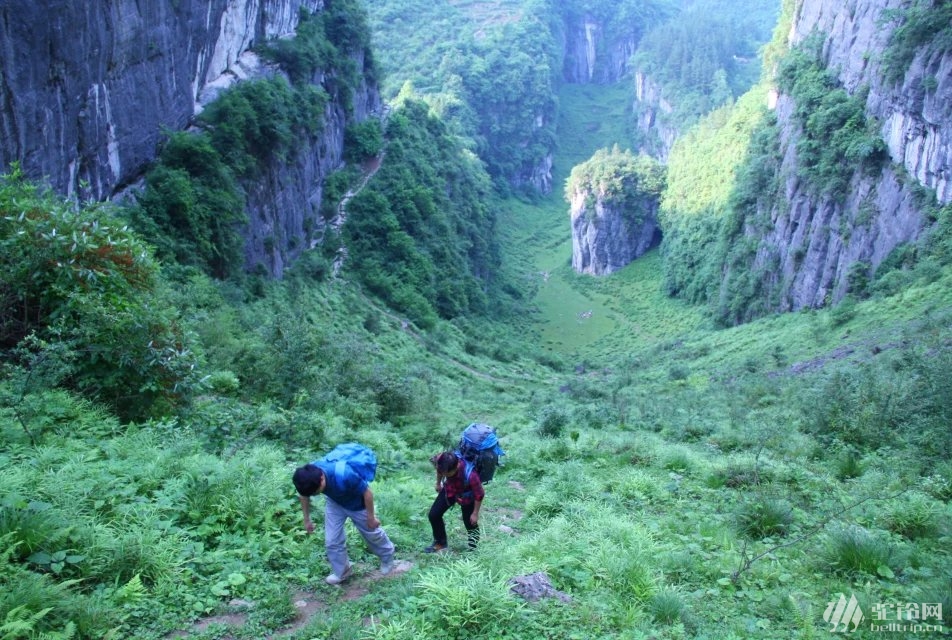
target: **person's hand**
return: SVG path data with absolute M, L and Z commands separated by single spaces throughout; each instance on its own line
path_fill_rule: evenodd
M 375 517 L 367 517 L 367 527 L 372 530 L 376 530 L 380 525 L 380 520 Z
M 440 481 L 437 481 L 435 485 L 435 490 L 438 494 L 441 490 L 441 485 Z
M 470 523 L 474 526 L 478 524 L 478 515 L 477 513 L 473 513 L 470 517 Z
M 314 526 L 310 519 L 305 519 L 304 524 L 305 529 L 307 534 L 312 534 L 314 530 Z

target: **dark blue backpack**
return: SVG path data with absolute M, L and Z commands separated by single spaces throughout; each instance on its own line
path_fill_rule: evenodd
M 471 423 L 463 431 L 456 453 L 458 457 L 464 461 L 465 476 L 467 480 L 471 472 L 475 469 L 483 485 L 491 482 L 499 462 L 499 458 L 505 454 L 499 444 L 495 428 L 482 423 Z
M 366 446 L 356 443 L 344 443 L 337 446 L 321 459 L 325 462 L 335 464 L 335 475 L 341 477 L 346 466 L 366 482 L 374 481 L 377 465 L 377 460 L 374 453 Z

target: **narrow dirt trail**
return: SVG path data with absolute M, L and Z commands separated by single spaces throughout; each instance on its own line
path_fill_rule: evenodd
M 262 640 L 278 640 L 294 634 L 306 627 L 316 616 L 328 610 L 333 605 L 322 600 L 320 593 L 303 590 L 298 590 L 290 595 L 296 611 L 296 617 L 284 627 L 268 635 L 262 636 Z M 203 633 L 213 627 L 221 627 L 237 630 L 246 624 L 254 604 L 241 600 L 234 600 L 230 605 L 235 611 L 205 618 L 199 620 L 186 629 L 176 631 L 166 636 L 167 640 L 190 638 Z M 396 561 L 393 573 L 385 577 L 375 571 L 349 579 L 340 587 L 342 591 L 339 597 L 333 600 L 346 602 L 359 599 L 370 593 L 373 582 L 392 578 L 405 573 L 414 566 L 409 561 Z M 236 640 L 236 636 L 226 633 L 217 637 L 221 640 Z

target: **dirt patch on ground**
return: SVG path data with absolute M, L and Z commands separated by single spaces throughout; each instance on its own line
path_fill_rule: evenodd
M 291 595 L 297 613 L 295 619 L 287 626 L 261 639 L 270 640 L 284 637 L 295 633 L 310 623 L 314 616 L 326 610 L 329 605 L 321 600 L 316 593 L 298 589 Z M 359 599 L 370 593 L 372 582 L 389 578 L 409 571 L 413 565 L 408 561 L 397 561 L 392 572 L 384 577 L 377 569 L 365 575 L 347 580 L 341 587 L 343 591 L 341 601 L 351 601 Z M 180 638 L 188 638 L 201 633 L 213 626 L 240 627 L 247 623 L 248 612 L 234 612 L 204 618 L 197 621 L 187 629 L 175 631 L 165 637 L 169 640 Z M 220 640 L 236 640 L 230 635 L 223 635 Z M 254 607 L 254 603 L 243 603 L 249 609 Z

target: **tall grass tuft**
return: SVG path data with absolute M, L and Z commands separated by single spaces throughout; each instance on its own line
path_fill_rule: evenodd
M 669 625 L 681 620 L 685 607 L 684 601 L 678 593 L 672 589 L 665 589 L 656 593 L 648 600 L 647 609 L 653 620 L 659 623 Z
M 933 499 L 920 493 L 913 493 L 912 495 L 904 496 L 889 510 L 884 519 L 886 528 L 895 533 L 911 540 L 931 537 L 937 534 L 939 530 L 940 509 Z
M 889 563 L 892 558 L 893 551 L 889 543 L 874 536 L 868 530 L 855 526 L 835 530 L 829 534 L 824 556 L 832 572 L 851 576 L 860 574 L 873 575 L 891 574 Z
M 464 559 L 426 573 L 418 582 L 420 593 L 417 606 L 448 638 L 494 637 L 502 634 L 523 606 L 510 592 L 506 577 L 484 571 L 474 560 Z
M 781 536 L 785 535 L 793 521 L 792 507 L 786 501 L 765 497 L 760 497 L 743 505 L 737 513 L 736 518 L 737 525 L 742 534 L 754 539 L 760 539 L 772 536 Z

